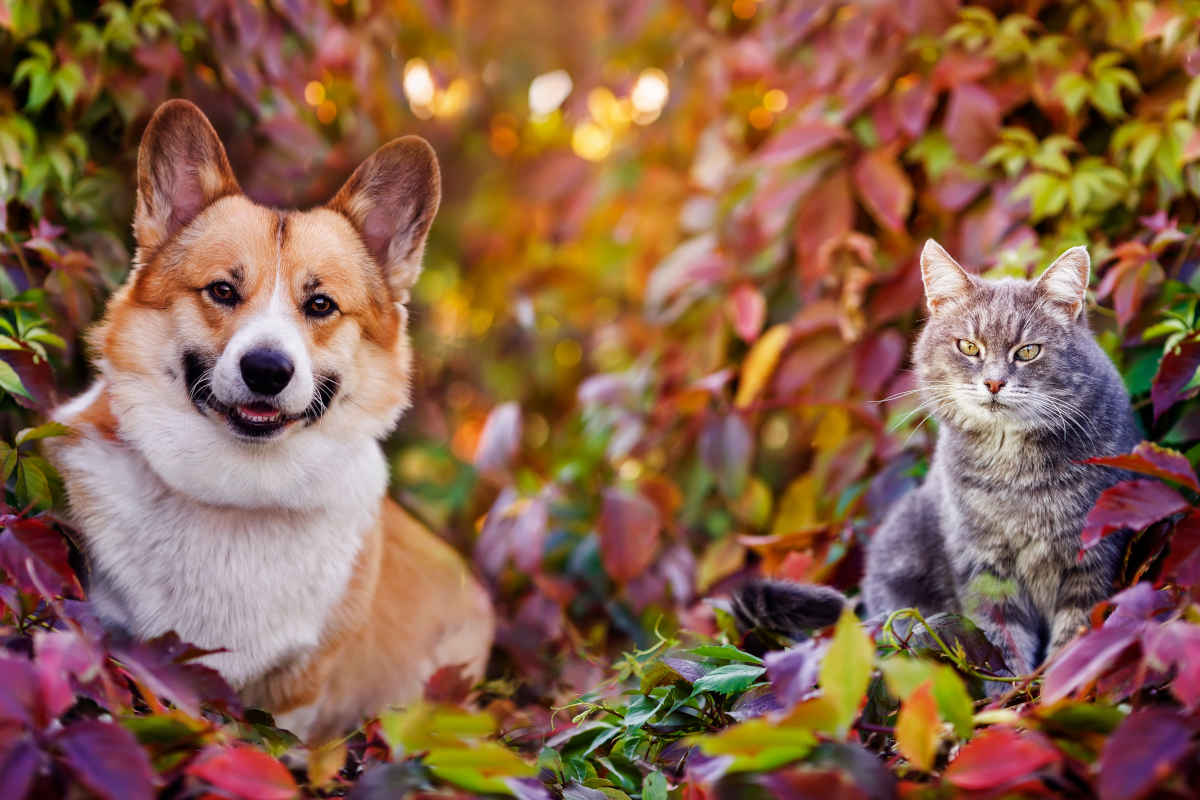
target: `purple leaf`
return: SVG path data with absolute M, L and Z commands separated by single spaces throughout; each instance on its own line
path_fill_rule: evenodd
M 1050 705 L 1068 696 L 1071 692 L 1092 682 L 1116 663 L 1119 657 L 1139 640 L 1141 628 L 1114 626 L 1092 631 L 1068 644 L 1052 661 L 1045 673 L 1041 697 L 1043 704 Z
M 82 683 L 87 683 L 96 677 L 104 662 L 104 655 L 90 643 L 69 630 L 45 632 L 39 630 L 34 637 L 36 671 L 41 690 L 41 694 L 49 715 L 56 718 L 75 703 L 75 691 L 70 678 L 75 677 Z
M 785 650 L 769 652 L 765 657 L 767 673 L 776 694 L 781 702 L 787 707 L 793 706 L 801 700 L 816 686 L 823 648 L 814 640 L 809 640 Z
M 41 702 L 37 676 L 32 662 L 20 657 L 0 654 L 0 721 L 14 721 L 38 730 L 46 726 L 50 720 Z
M 1173 777 L 1175 765 L 1192 749 L 1192 737 L 1195 730 L 1194 723 L 1171 711 L 1151 708 L 1135 711 L 1126 718 L 1106 742 L 1099 763 L 1099 795 L 1102 800 L 1133 800 L 1144 797 L 1158 784 Z
M 107 800 L 137 800 L 153 798 L 159 782 L 146 753 L 138 744 L 133 734 L 118 725 L 94 720 L 86 720 L 69 725 L 55 739 L 63 760 L 80 783 L 96 795 Z
M 40 519 L 19 519 L 9 516 L 0 535 L 0 569 L 7 573 L 16 585 L 23 591 L 40 595 L 42 590 L 50 593 L 51 597 L 65 595 L 82 596 L 82 590 L 68 560 L 68 549 L 62 535 Z
M 1176 451 L 1148 442 L 1140 442 L 1131 453 L 1114 456 L 1087 459 L 1084 463 L 1102 465 L 1149 475 L 1178 483 L 1200 494 L 1200 482 L 1186 457 Z
M 183 642 L 176 633 L 171 632 L 148 641 L 135 641 L 116 638 L 110 645 L 110 653 L 135 680 L 157 695 L 167 699 L 183 710 L 195 716 L 199 714 L 202 701 L 240 716 L 242 706 L 237 696 L 215 669 L 199 664 L 189 662 L 208 652 Z
M 700 433 L 698 444 L 699 454 L 706 467 L 716 475 L 722 493 L 728 498 L 740 497 L 749 471 L 754 442 L 753 437 L 742 417 L 736 413 L 711 419 Z
M 1177 671 L 1170 685 L 1171 691 L 1188 710 L 1194 710 L 1200 702 L 1200 627 L 1180 620 L 1175 620 L 1147 630 L 1142 638 L 1146 661 L 1154 668 L 1164 672 L 1174 667 Z
M 509 402 L 496 407 L 489 415 L 483 427 L 474 455 L 474 466 L 483 473 L 499 473 L 507 469 L 517 454 L 522 430 L 520 408 L 516 402 Z
M 47 756 L 40 750 L 32 739 L 25 736 L 18 736 L 7 742 L 0 749 L 0 787 L 3 791 L 3 796 L 11 800 L 22 800 L 28 796 L 36 775 L 46 764 Z

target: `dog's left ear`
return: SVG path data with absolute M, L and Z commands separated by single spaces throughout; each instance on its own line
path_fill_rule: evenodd
M 384 145 L 359 166 L 330 202 L 329 207 L 345 215 L 357 229 L 371 255 L 383 271 L 394 297 L 404 299 L 419 275 L 426 238 L 440 202 L 440 172 L 435 152 L 425 140 L 416 136 L 405 136 Z

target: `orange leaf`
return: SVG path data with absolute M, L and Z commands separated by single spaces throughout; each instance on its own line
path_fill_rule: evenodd
M 935 700 L 932 694 L 932 680 L 927 680 L 918 687 L 903 703 L 898 716 L 895 732 L 898 749 L 918 769 L 927 772 L 932 769 L 939 742 L 940 718 Z

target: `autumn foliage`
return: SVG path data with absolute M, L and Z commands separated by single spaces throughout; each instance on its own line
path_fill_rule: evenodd
M 522 799 L 942 796 L 970 793 L 1125 798 L 1188 794 L 1200 781 L 1200 378 L 1200 204 L 1200 15 L 1186 2 L 992 3 L 787 0 L 461 3 L 366 0 L 139 0 L 99 4 L 0 0 L 0 463 L 5 482 L 0 540 L 0 797 L 223 797 L 512 795 Z M 374 146 L 404 132 L 426 135 L 442 158 L 446 197 L 413 300 L 418 402 L 389 446 L 396 496 L 467 554 L 491 588 L 502 621 L 487 682 L 473 688 L 449 670 L 432 680 L 425 704 L 385 713 L 345 740 L 310 752 L 236 697 L 178 638 L 136 643 L 102 631 L 89 611 L 55 473 L 37 453 L 48 408 L 87 382 L 80 335 L 129 268 L 133 168 L 138 135 L 154 106 L 172 95 L 193 99 L 212 117 L 247 192 L 261 202 L 303 206 L 323 201 Z M 1128 455 L 1094 461 L 1136 474 L 1105 492 L 1085 522 L 1084 547 L 1120 529 L 1134 529 L 1119 593 L 1093 611 L 1091 628 L 1039 672 L 989 701 L 981 688 L 1004 664 L 969 621 L 943 616 L 868 630 L 850 616 L 806 643 L 743 641 L 721 607 L 729 588 L 753 573 L 830 584 L 853 594 L 875 523 L 924 473 L 936 431 L 914 395 L 907 348 L 924 314 L 916 255 L 928 236 L 986 275 L 1032 276 L 1067 246 L 1087 244 L 1093 261 L 1092 327 L 1123 375 L 1148 440 Z

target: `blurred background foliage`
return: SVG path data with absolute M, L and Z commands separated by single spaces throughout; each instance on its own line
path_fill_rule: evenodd
M 62 499 L 53 471 L 16 434 L 88 380 L 80 336 L 129 267 L 136 142 L 154 107 L 169 96 L 195 100 L 215 123 L 245 191 L 259 202 L 297 207 L 322 203 L 373 148 L 398 135 L 421 133 L 440 153 L 445 194 L 413 300 L 417 403 L 389 444 L 396 496 L 467 553 L 493 588 L 502 621 L 489 691 L 523 708 L 559 703 L 602 681 L 613 657 L 680 629 L 717 635 L 723 617 L 706 601 L 751 571 L 854 588 L 872 524 L 922 474 L 936 430 L 913 398 L 907 347 L 924 313 L 916 254 L 929 236 L 983 274 L 1033 276 L 1068 245 L 1087 244 L 1094 263 L 1092 327 L 1124 375 L 1150 440 L 1199 456 L 1200 265 L 1194 249 L 1200 182 L 1200 5 L 1189 1 L 1020 2 L 757 0 L 396 1 L 372 0 L 135 0 L 131 2 L 0 0 L 0 380 L 7 394 L 5 473 L 13 508 L 45 508 Z

